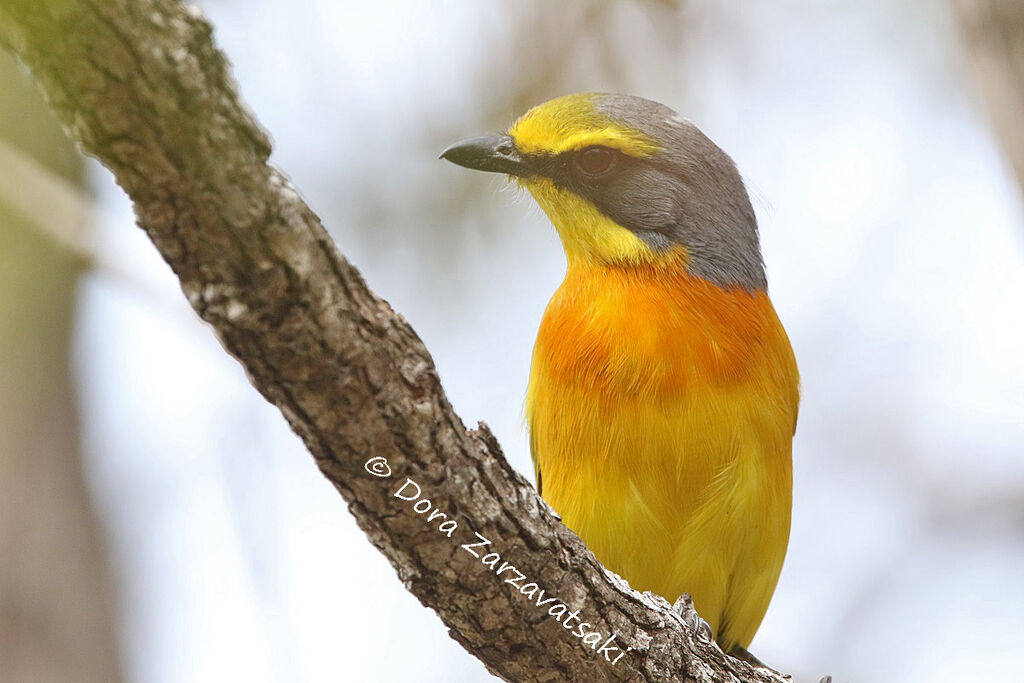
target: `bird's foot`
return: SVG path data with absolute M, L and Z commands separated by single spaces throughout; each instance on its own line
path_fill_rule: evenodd
M 735 644 L 729 652 L 729 655 L 735 658 L 757 667 L 764 668 L 770 668 L 745 648 L 744 648 Z
M 712 642 L 712 630 L 708 622 L 701 618 L 694 607 L 692 598 L 689 593 L 684 593 L 673 603 L 673 610 L 681 616 L 684 622 L 693 632 L 696 638 L 704 642 Z

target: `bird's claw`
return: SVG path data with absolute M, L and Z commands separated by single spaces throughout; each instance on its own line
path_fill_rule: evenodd
M 713 638 L 712 635 L 712 630 L 708 622 L 701 618 L 694 607 L 691 595 L 688 593 L 684 593 L 673 603 L 673 610 L 681 616 L 684 622 L 691 630 L 697 639 L 703 642 L 711 642 Z

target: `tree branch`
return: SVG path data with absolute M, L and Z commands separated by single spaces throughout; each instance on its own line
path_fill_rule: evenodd
M 27 62 L 72 136 L 110 169 L 134 203 L 137 219 L 179 278 L 189 302 L 245 368 L 254 386 L 283 412 L 375 546 L 388 557 L 407 588 L 441 617 L 453 637 L 493 672 L 509 680 L 783 681 L 777 674 L 725 657 L 715 644 L 698 639 L 663 599 L 637 592 L 605 570 L 506 461 L 486 426 L 468 431 L 448 404 L 427 350 L 405 320 L 369 290 L 356 270 L 339 254 L 317 218 L 280 172 L 267 163 L 271 144 L 238 99 L 224 56 L 211 43 L 211 28 L 197 9 L 169 0 L 7 0 L 0 8 L 0 40 Z M 419 508 L 395 495 L 408 479 L 421 491 Z M 549 607 L 563 601 L 576 620 L 549 613 Z M 492 542 L 486 547 L 463 549 L 480 535 Z M 600 644 L 574 633 L 600 633 Z M 381 473 L 390 469 L 390 477 L 373 476 L 371 458 Z
M 967 50 L 970 66 L 981 97 L 985 100 L 995 134 L 1005 156 L 1014 171 L 1020 190 L 1024 195 L 1024 128 L 1020 125 L 1024 117 L 1024 4 L 1016 0 L 953 0 L 953 6 L 959 19 Z

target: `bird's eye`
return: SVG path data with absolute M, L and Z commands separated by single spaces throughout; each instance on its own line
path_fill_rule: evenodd
M 600 175 L 608 171 L 613 165 L 615 158 L 614 152 L 606 147 L 594 146 L 585 149 L 578 153 L 575 160 L 578 168 L 584 173 L 588 175 L 595 176 Z

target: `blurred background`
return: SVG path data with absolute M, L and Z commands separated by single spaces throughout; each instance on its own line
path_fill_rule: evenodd
M 445 389 L 465 422 L 488 421 L 515 467 L 532 478 L 522 412 L 531 348 L 543 308 L 562 277 L 565 261 L 553 230 L 532 201 L 497 178 L 437 161 L 438 152 L 456 139 L 503 129 L 531 105 L 569 91 L 628 91 L 665 103 L 696 123 L 737 161 L 758 213 L 772 297 L 791 337 L 803 375 L 803 400 L 795 447 L 794 524 L 788 557 L 774 601 L 751 650 L 798 681 L 908 681 L 1024 681 L 1024 218 L 1021 188 L 1024 164 L 1024 3 L 1007 0 L 717 3 L 697 0 L 584 3 L 379 2 L 204 0 L 217 40 L 234 65 L 241 93 L 276 142 L 274 156 L 375 290 L 410 320 L 435 357 Z M 385 560 L 366 540 L 280 415 L 262 400 L 186 304 L 171 273 L 133 222 L 131 207 L 103 167 L 80 158 L 53 123 L 24 71 L 5 53 L 0 59 L 0 681 L 401 681 L 488 681 L 490 676 L 402 586 Z

